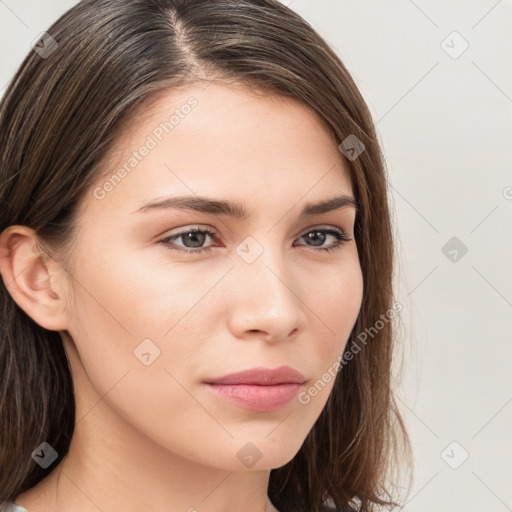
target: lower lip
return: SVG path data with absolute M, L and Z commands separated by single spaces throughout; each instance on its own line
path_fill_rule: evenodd
M 263 412 L 276 410 L 290 402 L 298 393 L 301 387 L 300 383 L 289 383 L 274 385 L 231 384 L 210 384 L 206 384 L 214 393 L 223 398 L 229 400 L 246 409 Z

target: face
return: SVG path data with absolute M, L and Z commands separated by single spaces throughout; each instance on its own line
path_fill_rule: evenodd
M 267 469 L 284 465 L 296 454 L 325 405 L 335 381 L 323 375 L 335 366 L 358 316 L 364 288 L 353 228 L 357 211 L 349 204 L 327 211 L 302 214 L 306 207 L 343 195 L 354 198 L 348 170 L 333 138 L 315 114 L 298 101 L 272 96 L 257 95 L 239 85 L 212 83 L 159 94 L 131 121 L 102 165 L 103 174 L 81 203 L 79 229 L 70 269 L 69 334 L 73 341 L 66 343 L 75 370 L 81 367 L 89 385 L 114 415 L 130 426 L 131 434 L 144 436 L 170 452 L 199 463 L 230 470 Z M 289 375 L 281 375 L 280 384 L 265 386 L 247 382 L 214 386 L 207 384 L 231 373 L 257 368 L 272 369 L 288 366 L 303 376 L 294 384 Z M 245 216 L 231 215 L 213 200 L 239 205 Z M 169 200 L 166 206 L 147 206 Z

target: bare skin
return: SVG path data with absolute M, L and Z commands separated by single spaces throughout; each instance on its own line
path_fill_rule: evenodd
M 273 411 L 253 411 L 215 395 L 203 381 L 254 367 L 276 368 L 285 364 L 304 374 L 303 393 L 328 370 L 342 353 L 357 318 L 363 296 L 363 280 L 353 231 L 356 212 L 352 205 L 301 219 L 303 206 L 342 194 L 354 197 L 347 167 L 330 133 L 313 112 L 295 100 L 269 96 L 257 96 L 239 84 L 200 83 L 160 95 L 130 123 L 103 166 L 106 173 L 81 203 L 78 235 L 67 270 L 36 247 L 36 233 L 24 226 L 11 226 L 0 236 L 0 271 L 14 299 L 40 326 L 60 332 L 70 361 L 76 394 L 77 422 L 69 452 L 46 479 L 14 500 L 32 512 L 148 511 L 153 512 L 275 512 L 267 494 L 270 470 L 286 464 L 295 456 L 328 400 L 334 378 L 305 405 L 296 398 Z M 136 212 L 141 206 L 157 198 L 180 195 L 202 196 L 239 202 L 249 211 L 247 219 L 174 208 Z M 158 142 L 116 186 L 103 186 L 111 173 L 118 170 L 150 136 Z M 198 104 L 159 142 L 153 131 L 192 96 Z M 204 235 L 194 243 L 182 236 L 165 245 L 159 241 L 176 233 L 179 228 L 209 228 L 215 235 Z M 338 243 L 333 234 L 319 234 L 315 243 L 306 235 L 319 229 L 340 229 L 352 238 L 333 251 L 320 250 Z M 262 456 L 249 468 L 237 454 L 248 445 Z M 134 352 L 146 338 L 151 340 L 143 352 L 159 355 L 146 366 Z M 209 246 L 212 252 L 191 254 Z M 257 256 L 251 263 L 244 257 Z

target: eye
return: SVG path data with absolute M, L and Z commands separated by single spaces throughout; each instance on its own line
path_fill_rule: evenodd
M 158 241 L 171 250 L 192 254 L 211 252 L 213 247 L 199 247 L 205 243 L 205 237 L 214 237 L 215 233 L 207 228 L 188 228 Z M 317 247 L 325 243 L 326 237 L 333 237 L 335 240 L 334 244 L 326 247 L 320 247 L 318 251 L 333 251 L 341 248 L 347 242 L 353 240 L 344 231 L 338 228 L 316 228 L 303 234 L 299 238 L 304 238 L 314 244 L 310 247 Z M 181 239 L 186 244 L 183 246 L 176 245 L 175 240 Z M 177 247 L 186 247 L 184 249 Z
M 196 253 L 211 252 L 211 247 L 203 248 L 196 248 L 204 243 L 205 235 L 213 237 L 214 232 L 206 228 L 201 229 L 197 228 L 183 230 L 174 235 L 167 237 L 159 242 L 163 243 L 168 249 L 186 253 Z M 184 246 L 196 250 L 185 250 L 176 248 L 176 244 L 172 243 L 174 240 L 181 239 L 187 243 L 191 243 L 193 246 Z
M 325 241 L 326 237 L 330 236 L 335 238 L 335 244 L 327 247 L 322 247 L 318 250 L 325 251 L 333 251 L 339 249 L 341 249 L 344 243 L 348 242 L 353 239 L 349 236 L 342 230 L 338 228 L 334 229 L 333 228 L 325 229 L 319 228 L 315 228 L 302 235 L 300 238 L 305 238 L 308 240 L 313 242 L 316 246 L 320 245 Z

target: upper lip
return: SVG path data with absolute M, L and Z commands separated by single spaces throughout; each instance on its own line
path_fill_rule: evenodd
M 267 385 L 274 385 L 288 383 L 303 383 L 307 380 L 301 373 L 288 366 L 282 366 L 274 369 L 270 369 L 262 367 L 254 368 L 239 372 L 229 374 L 206 382 L 210 384 L 244 384 Z

